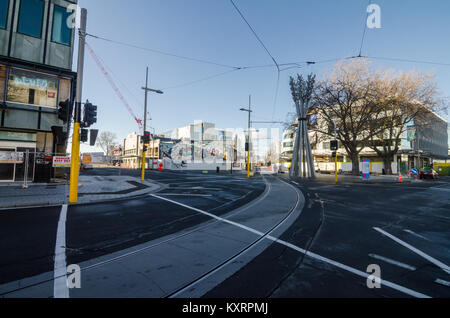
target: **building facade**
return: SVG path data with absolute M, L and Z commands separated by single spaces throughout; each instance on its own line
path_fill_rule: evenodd
M 391 165 L 392 173 L 396 174 L 400 172 L 405 173 L 414 167 L 418 169 L 430 166 L 436 161 L 445 160 L 448 156 L 448 125 L 447 121 L 437 114 L 424 108 L 424 113 L 411 123 L 401 128 L 403 132 L 401 136 L 399 151 L 394 156 Z M 325 171 L 334 171 L 335 167 L 334 160 L 332 156 L 333 151 L 330 150 L 330 143 L 334 138 L 327 135 L 318 133 L 311 129 L 309 132 L 310 139 L 316 170 Z M 370 160 L 371 173 L 386 173 L 383 160 L 371 147 L 363 147 L 359 155 L 360 160 Z M 338 160 L 338 170 L 344 172 L 352 172 L 352 166 L 351 160 L 342 144 L 339 142 L 339 148 L 337 152 Z M 317 121 L 314 125 L 318 125 L 324 129 L 319 115 Z M 362 169 L 362 163 L 359 168 Z
M 175 140 L 179 140 L 183 143 L 182 150 L 182 155 L 178 156 L 184 159 L 181 161 L 189 161 L 202 162 L 206 160 L 211 160 L 212 157 L 222 160 L 228 156 L 235 157 L 235 141 L 233 132 L 216 128 L 214 123 L 211 123 L 198 121 L 193 124 L 174 129 L 170 131 L 161 134 L 161 136 Z
M 55 172 L 51 167 L 51 159 L 54 154 L 65 154 L 69 125 L 58 119 L 58 108 L 59 102 L 67 100 L 74 102 L 76 73 L 72 72 L 73 49 L 75 30 L 70 23 L 72 14 L 71 8 L 78 1 L 72 0 L 0 0 L 0 181 L 20 181 L 24 176 L 23 169 L 26 152 L 29 161 L 28 180 L 45 181 Z M 11 161 L 12 157 L 24 159 Z

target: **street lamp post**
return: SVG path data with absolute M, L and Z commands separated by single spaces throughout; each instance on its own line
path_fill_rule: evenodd
M 251 112 L 252 114 L 251 105 L 251 95 L 249 95 L 249 105 L 248 109 L 242 108 L 239 110 L 242 111 L 248 112 L 248 136 L 247 145 L 248 149 L 247 160 L 247 177 L 250 178 L 250 151 L 251 147 L 250 143 L 251 137 Z
M 144 135 L 143 133 L 144 136 L 146 131 L 147 117 L 147 106 L 148 92 L 153 92 L 159 94 L 163 94 L 162 90 L 157 90 L 148 88 L 148 68 L 147 66 L 146 73 L 146 86 L 141 88 L 146 91 L 145 92 L 145 96 L 144 117 Z M 143 142 L 142 149 L 142 161 L 141 180 L 144 181 L 145 177 L 145 161 L 146 155 L 145 146 L 145 142 Z

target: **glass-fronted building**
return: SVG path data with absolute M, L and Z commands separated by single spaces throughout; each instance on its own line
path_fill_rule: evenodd
M 77 1 L 61 0 L 0 0 L 0 182 L 19 181 L 24 178 L 25 155 L 28 150 L 29 161 L 28 180 L 44 181 L 50 177 L 51 156 L 57 153 L 66 153 L 67 139 L 70 124 L 64 124 L 58 117 L 58 103 L 67 100 L 74 102 L 76 75 L 72 70 L 73 50 L 75 34 L 75 24 L 71 18 Z

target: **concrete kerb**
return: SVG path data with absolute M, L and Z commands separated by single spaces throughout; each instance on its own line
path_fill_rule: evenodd
M 131 177 L 126 177 L 130 179 L 132 178 L 137 180 L 127 180 L 130 181 L 134 181 L 145 185 L 149 188 L 135 191 L 125 194 L 118 195 L 112 194 L 103 195 L 101 199 L 97 198 L 79 197 L 79 202 L 71 204 L 69 205 L 73 206 L 99 203 L 104 202 L 113 202 L 138 198 L 144 197 L 151 193 L 156 193 L 163 190 L 169 186 L 153 180 L 151 182 L 146 179 L 143 183 L 140 179 Z M 54 207 L 59 206 L 63 204 L 68 204 L 68 198 L 65 200 L 47 201 L 37 202 L 21 204 L 1 205 L 0 207 L 0 211 L 5 210 L 24 208 L 44 207 Z M 42 186 L 47 186 L 50 184 L 42 184 Z

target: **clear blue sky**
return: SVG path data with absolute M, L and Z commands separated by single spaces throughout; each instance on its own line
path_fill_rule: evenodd
M 149 94 L 149 110 L 153 120 L 148 124 L 160 132 L 188 124 L 196 120 L 214 122 L 220 128 L 247 127 L 247 117 L 237 109 L 248 105 L 248 95 L 252 94 L 255 120 L 271 120 L 277 75 L 275 67 L 237 71 L 186 87 L 169 89 L 165 88 L 192 81 L 230 70 L 223 67 L 197 63 L 126 47 L 91 38 L 87 38 L 90 44 L 112 72 L 117 84 L 135 112 L 142 117 L 144 94 L 140 88 L 145 84 L 145 67 L 150 67 L 150 87 L 166 90 L 164 95 Z M 228 0 L 80 0 L 79 5 L 88 9 L 88 33 L 124 42 L 181 55 L 237 66 L 264 65 L 273 63 Z M 323 60 L 358 55 L 368 0 L 309 0 L 234 0 L 237 5 L 279 63 Z M 362 53 L 366 55 L 450 63 L 450 1 L 444 0 L 427 1 L 415 0 L 373 0 L 382 8 L 382 29 L 368 29 Z M 119 141 L 138 128 L 86 50 L 83 100 L 87 98 L 99 106 L 98 129 L 116 132 Z M 316 72 L 320 76 L 324 70 L 333 67 L 333 62 L 282 72 L 276 108 L 275 120 L 284 120 L 293 107 L 288 84 L 289 76 L 298 73 Z M 405 70 L 434 71 L 443 96 L 450 96 L 450 66 L 436 66 L 424 64 L 378 61 L 373 66 Z

